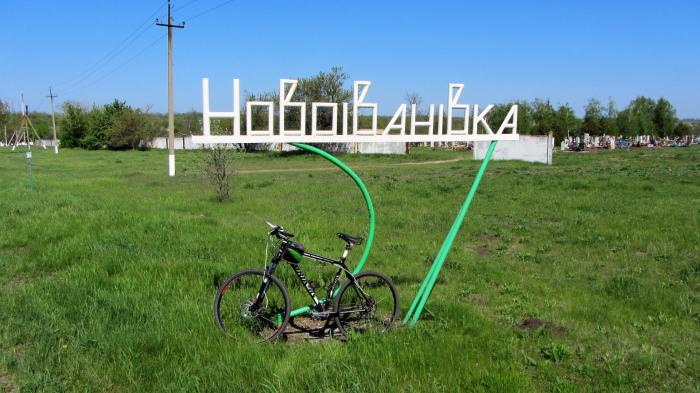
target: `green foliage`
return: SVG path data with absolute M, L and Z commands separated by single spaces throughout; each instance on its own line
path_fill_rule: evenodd
M 88 131 L 88 116 L 83 108 L 78 103 L 68 102 L 63 102 L 63 115 L 60 121 L 59 133 L 59 137 L 62 147 L 82 147 L 82 140 L 86 135 Z
M 4 101 L 0 98 L 0 127 L 4 127 L 8 125 L 10 115 L 10 111 L 9 104 Z
M 682 136 L 689 135 L 693 134 L 694 130 L 693 130 L 692 126 L 685 122 L 679 120 L 673 130 L 673 135 L 676 136 Z
M 551 104 L 549 100 L 543 100 L 537 99 L 532 103 L 533 113 L 533 120 L 535 125 L 534 130 L 534 134 L 541 135 L 547 135 L 551 132 L 554 133 L 557 127 L 557 113 Z
M 157 128 L 157 122 L 140 109 L 134 109 L 123 101 L 115 100 L 109 104 L 101 106 L 94 106 L 91 110 L 87 111 L 77 103 L 67 102 L 63 104 L 63 114 L 59 122 L 59 138 L 63 147 L 79 147 L 94 150 L 105 148 L 120 150 L 129 148 L 134 149 L 146 146 L 147 142 L 155 136 Z
M 592 135 L 602 135 L 604 130 L 603 121 L 603 109 L 601 103 L 596 99 L 590 99 L 585 107 L 585 113 L 582 126 L 582 131 L 588 133 Z
M 545 359 L 550 360 L 554 362 L 559 362 L 567 359 L 571 357 L 571 351 L 566 345 L 559 343 L 549 343 L 541 347 L 540 351 L 542 355 Z
M 556 117 L 555 140 L 558 141 L 562 141 L 566 136 L 578 134 L 580 125 L 573 109 L 569 104 L 561 105 L 557 110 Z
M 299 100 L 307 103 L 307 110 L 306 127 L 307 131 L 311 131 L 311 113 L 310 108 L 312 102 L 329 102 L 338 104 L 338 124 L 341 124 L 342 114 L 341 110 L 343 102 L 349 102 L 352 97 L 352 91 L 344 87 L 345 83 L 349 78 L 348 74 L 344 72 L 342 67 L 332 67 L 329 72 L 320 72 L 316 76 L 308 78 L 300 78 L 296 94 Z M 332 125 L 332 110 L 319 110 L 317 122 L 320 129 L 330 129 Z
M 146 146 L 146 142 L 152 139 L 154 135 L 154 128 L 148 119 L 140 109 L 135 109 L 127 106 L 113 112 L 110 126 L 106 131 L 105 137 L 108 148 L 115 150 L 141 148 Z
M 208 149 L 204 166 L 205 173 L 211 184 L 215 189 L 216 199 L 220 202 L 228 201 L 231 197 L 232 179 L 234 174 L 233 165 L 237 153 L 226 145 L 216 145 L 215 147 Z
M 676 136 L 676 126 L 678 122 L 675 109 L 667 99 L 663 98 L 659 98 L 654 109 L 654 123 L 659 136 Z
M 655 116 L 656 104 L 652 98 L 641 96 L 634 99 L 630 104 L 628 108 L 629 113 L 628 115 L 631 129 L 638 135 L 658 135 L 654 119 Z

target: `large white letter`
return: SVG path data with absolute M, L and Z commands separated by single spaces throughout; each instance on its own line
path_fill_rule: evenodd
M 417 108 L 416 104 L 412 104 L 411 123 L 411 135 L 415 135 L 416 126 L 428 126 L 428 134 L 433 134 L 434 104 L 429 104 L 429 117 L 428 121 L 420 122 L 416 120 Z
M 306 125 L 305 120 L 306 106 L 305 102 L 290 102 L 298 84 L 298 80 L 282 79 L 280 80 L 279 101 L 279 120 L 280 124 L 279 128 L 281 136 L 300 136 L 305 134 Z M 285 130 L 285 107 L 300 107 L 300 128 L 295 130 Z M 284 91 L 287 84 L 291 85 L 288 91 Z
M 337 115 L 338 110 L 337 103 L 322 103 L 312 102 L 312 135 L 319 136 L 337 136 Z M 332 126 L 331 130 L 317 130 L 317 113 L 319 107 L 332 108 Z
M 472 129 L 473 134 L 478 134 L 478 127 L 479 123 L 483 124 L 483 125 L 486 130 L 488 134 L 493 134 L 493 132 L 489 125 L 485 120 L 485 118 L 488 113 L 495 105 L 489 105 L 481 112 L 479 112 L 479 106 L 475 104 L 474 107 L 474 113 Z
M 273 102 L 248 101 L 246 104 L 246 121 L 247 125 L 246 130 L 248 136 L 259 136 L 272 137 L 274 124 L 273 115 L 274 115 Z M 267 129 L 263 130 L 253 130 L 252 125 L 252 106 L 264 106 L 268 108 L 268 124 Z
M 458 104 L 459 99 L 463 91 L 464 85 L 465 84 L 451 83 L 449 85 L 447 116 L 447 135 L 467 135 L 469 131 L 469 105 L 465 104 Z M 465 111 L 464 120 L 464 129 L 452 130 L 453 110 L 455 109 L 462 109 Z
M 203 106 L 203 136 L 211 136 L 210 125 L 211 118 L 231 118 L 233 122 L 233 136 L 240 136 L 240 84 L 239 79 L 233 79 L 233 112 L 210 112 L 209 78 L 202 78 Z
M 366 103 L 364 100 L 371 85 L 372 81 L 355 81 L 353 88 L 353 135 L 372 136 L 377 135 L 377 124 L 378 112 L 376 103 Z M 372 108 L 372 129 L 358 129 L 359 121 L 359 108 Z M 360 93 L 360 87 L 362 87 L 362 91 Z
M 503 122 L 499 128 L 496 134 L 501 134 L 507 127 L 513 130 L 512 134 L 518 134 L 517 126 L 518 118 L 518 105 L 513 105 L 509 111 Z
M 407 104 L 401 104 L 388 124 L 384 130 L 383 135 L 387 135 L 392 129 L 400 129 L 400 135 L 404 135 L 405 133 L 406 118 Z M 397 125 L 396 123 L 400 116 L 401 123 Z

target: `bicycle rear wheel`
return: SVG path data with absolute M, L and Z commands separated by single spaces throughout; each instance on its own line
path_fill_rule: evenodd
M 287 289 L 281 281 L 273 275 L 269 275 L 270 283 L 264 299 L 255 308 L 253 305 L 265 275 L 263 270 L 252 269 L 237 273 L 226 280 L 217 293 L 214 305 L 214 318 L 219 329 L 229 337 L 239 337 L 248 332 L 262 340 L 275 340 L 282 334 L 289 321 L 291 309 L 291 305 Z
M 340 289 L 336 298 L 334 310 L 336 325 L 342 333 L 346 335 L 350 332 L 354 331 L 363 333 L 368 332 L 385 332 L 392 328 L 399 312 L 399 300 L 398 293 L 391 280 L 382 274 L 371 272 L 364 272 L 355 276 L 357 286 L 353 284 L 352 280 L 347 281 Z M 357 287 L 361 287 L 362 293 Z

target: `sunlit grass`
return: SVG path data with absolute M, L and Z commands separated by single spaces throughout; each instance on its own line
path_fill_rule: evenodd
M 63 150 L 57 158 L 49 151 L 34 152 L 34 192 L 28 192 L 26 164 L 22 153 L 0 149 L 0 366 L 24 391 L 264 391 L 379 392 L 398 391 L 691 391 L 698 388 L 700 337 L 698 307 L 700 283 L 700 148 L 555 154 L 553 166 L 510 162 L 492 163 L 428 303 L 429 308 L 416 329 L 319 344 L 257 344 L 254 337 L 226 338 L 217 331 L 211 313 L 216 287 L 226 276 L 245 268 L 264 266 L 265 218 L 285 226 L 309 251 L 339 257 L 343 244 L 334 233 L 366 234 L 367 217 L 362 198 L 351 180 L 322 159 L 311 155 L 247 154 L 239 159 L 232 202 L 220 204 L 197 168 L 203 152 L 178 152 L 178 177 L 168 179 L 166 151 L 122 152 Z M 385 273 L 397 284 L 405 313 L 463 200 L 478 166 L 469 153 L 415 149 L 410 156 L 341 156 L 367 184 L 378 212 L 375 245 L 365 269 Z M 281 266 L 277 275 L 290 286 L 295 307 L 308 303 L 287 266 Z M 321 281 L 333 272 L 307 264 L 303 266 L 311 280 Z M 453 162 L 412 166 L 395 165 L 407 162 L 460 159 Z M 518 328 L 527 319 L 551 323 L 537 328 Z M 303 171 L 254 173 L 252 169 L 303 169 Z M 353 249 L 351 265 L 362 255 L 362 248 Z

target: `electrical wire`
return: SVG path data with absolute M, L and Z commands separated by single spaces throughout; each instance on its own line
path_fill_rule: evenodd
M 167 37 L 167 33 L 160 36 L 155 40 L 145 47 L 140 51 L 107 73 L 102 75 L 97 79 L 87 84 L 80 86 L 76 86 L 68 90 L 63 93 L 64 94 L 81 90 L 95 85 L 116 72 L 143 54 L 154 46 L 162 40 Z
M 187 18 L 183 18 L 184 21 L 190 21 L 202 16 L 222 7 L 235 1 L 237 0 L 228 0 L 216 6 L 212 7 L 193 16 Z
M 175 5 L 173 6 L 173 10 L 177 10 L 180 11 L 194 3 L 200 0 L 192 0 L 179 7 Z
M 159 5 L 157 9 L 147 17 L 145 21 L 142 23 L 134 30 L 122 41 L 103 57 L 95 63 L 69 80 L 64 81 L 57 84 L 54 86 L 63 86 L 69 84 L 77 84 L 81 83 L 92 75 L 106 66 L 112 60 L 126 49 L 132 44 L 154 25 L 145 26 L 152 22 L 152 18 L 167 4 L 167 0 Z

